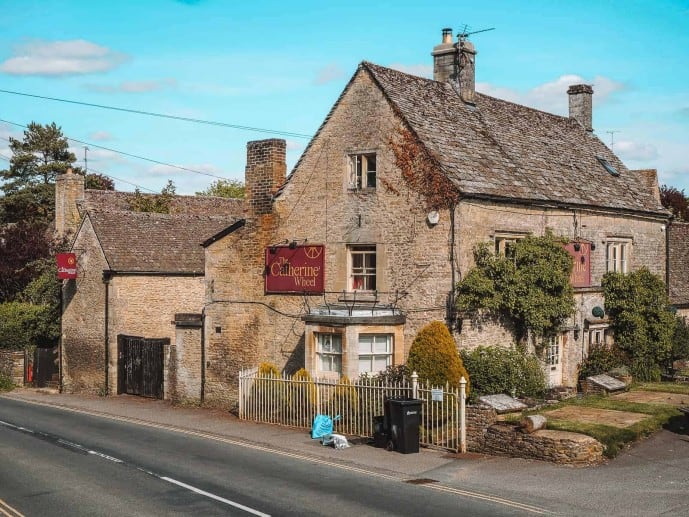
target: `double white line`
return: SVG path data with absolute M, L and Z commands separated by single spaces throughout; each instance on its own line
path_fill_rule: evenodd
M 3 499 L 0 499 L 0 515 L 7 517 L 25 517 L 24 515 L 4 501 Z

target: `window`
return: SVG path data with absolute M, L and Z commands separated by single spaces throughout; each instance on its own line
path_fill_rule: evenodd
M 375 153 L 369 153 L 367 154 L 358 154 L 350 156 L 350 161 L 349 165 L 350 171 L 349 188 L 353 190 L 359 190 L 367 188 L 376 188 L 376 157 Z
M 514 250 L 514 246 L 518 240 L 523 239 L 526 235 L 508 234 L 501 235 L 497 233 L 494 238 L 495 244 L 495 254 L 498 256 L 504 256 L 510 258 L 514 258 L 515 251 Z
M 607 242 L 606 265 L 606 272 L 613 272 L 626 273 L 628 269 L 628 259 L 630 246 L 630 242 L 615 241 Z
M 376 291 L 376 246 L 352 246 L 350 249 L 350 284 L 352 290 Z
M 549 366 L 554 367 L 558 365 L 560 361 L 560 336 L 552 336 L 547 338 L 546 345 L 546 364 Z
M 618 170 L 604 158 L 600 157 L 601 156 L 596 156 L 597 159 L 601 165 L 605 168 L 607 172 L 614 176 L 619 176 L 620 174 Z
M 589 343 L 591 347 L 603 345 L 604 341 L 604 329 L 597 329 L 589 331 Z
M 392 364 L 392 336 L 385 334 L 372 334 L 368 335 L 362 334 L 359 337 L 359 373 L 377 373 L 382 371 Z
M 316 333 L 318 348 L 319 370 L 323 372 L 333 372 L 342 373 L 342 336 L 339 334 L 328 334 Z

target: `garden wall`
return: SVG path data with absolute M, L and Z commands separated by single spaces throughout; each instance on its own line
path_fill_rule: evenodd
M 16 351 L 0 350 L 0 374 L 8 376 L 16 386 L 24 386 L 24 372 L 25 356 L 23 351 Z

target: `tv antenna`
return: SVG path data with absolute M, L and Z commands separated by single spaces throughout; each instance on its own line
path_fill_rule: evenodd
M 474 34 L 490 31 L 495 30 L 495 28 L 488 28 L 474 31 L 470 31 L 470 27 L 468 25 L 464 25 L 464 26 L 463 30 L 456 36 L 458 37 L 460 42 L 462 42 L 466 41 L 467 37 Z
M 88 153 L 89 148 L 88 146 L 84 146 L 84 158 L 85 170 L 85 174 L 89 173 L 88 172 L 87 151 Z
M 614 134 L 620 132 L 620 130 L 610 130 L 605 132 L 611 135 L 611 147 L 610 145 L 611 151 L 615 152 L 614 151 Z

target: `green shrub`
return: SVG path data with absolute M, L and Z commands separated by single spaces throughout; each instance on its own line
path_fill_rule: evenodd
M 355 417 L 359 412 L 359 396 L 355 385 L 351 382 L 347 376 L 343 375 L 335 388 L 332 396 L 328 402 L 328 409 L 330 416 L 342 415 L 343 420 L 351 416 Z
M 0 372 L 0 392 L 12 391 L 13 390 L 15 386 L 12 380 L 9 376 L 5 374 Z
M 0 303 L 0 349 L 25 349 L 34 346 L 52 346 L 56 344 L 59 334 L 59 324 L 51 307 L 44 305 L 36 305 L 29 303 L 15 302 Z
M 579 368 L 579 379 L 583 380 L 588 377 L 605 373 L 610 372 L 615 369 L 628 365 L 628 360 L 624 352 L 614 345 L 608 346 L 602 345 L 591 347 L 587 358 L 581 364 Z
M 261 407 L 264 414 L 270 419 L 275 418 L 276 421 L 280 421 L 280 416 L 285 409 L 285 384 L 280 381 L 280 372 L 276 366 L 268 362 L 264 362 L 259 365 L 257 372 L 258 378 L 254 380 L 251 388 L 249 400 L 250 407 Z
M 315 413 L 315 408 L 317 397 L 317 388 L 309 372 L 303 368 L 296 372 L 292 378 L 292 382 L 287 383 L 286 404 L 286 416 L 289 423 L 293 425 L 303 425 L 311 422 Z
M 471 378 L 474 398 L 483 395 L 507 393 L 519 397 L 523 396 L 534 397 L 541 397 L 546 389 L 545 375 L 540 362 L 536 356 L 527 353 L 519 347 L 513 349 L 494 346 L 489 347 L 479 347 L 471 351 L 462 351 L 462 358 Z
M 453 338 L 445 324 L 435 320 L 422 328 L 418 333 L 411 346 L 407 363 L 408 370 L 417 372 L 420 381 L 429 383 L 434 386 L 444 386 L 446 383 L 453 387 L 458 387 L 462 376 L 467 380 L 466 391 L 468 396 L 470 389 L 469 376 L 458 352 Z

